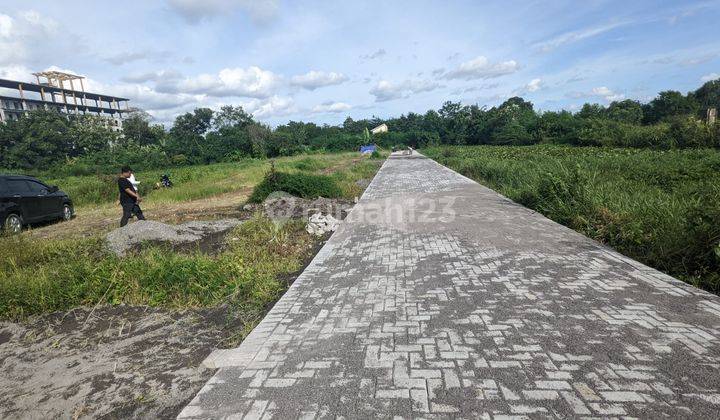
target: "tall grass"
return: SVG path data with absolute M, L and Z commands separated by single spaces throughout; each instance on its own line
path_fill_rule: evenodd
M 127 303 L 174 308 L 214 306 L 225 302 L 240 306 L 245 310 L 261 307 L 274 300 L 285 287 L 279 277 L 299 269 L 311 250 L 313 240 L 305 231 L 302 223 L 294 222 L 278 225 L 263 217 L 257 217 L 240 226 L 229 235 L 227 249 L 216 256 L 201 253 L 183 254 L 157 247 L 147 249 L 132 257 L 120 259 L 107 251 L 101 239 L 43 241 L 20 236 L 4 238 L 0 244 L 0 318 L 17 319 L 33 314 L 64 310 L 84 305 Z
M 423 151 L 429 156 L 467 176 L 483 183 L 516 201 L 649 265 L 716 293 L 720 292 L 720 200 L 720 153 L 716 150 L 682 150 L 666 151 L 569 147 L 543 145 L 526 147 L 483 146 L 431 148 Z
M 174 202 L 192 200 L 249 189 L 261 181 L 270 167 L 270 161 L 266 159 L 245 159 L 237 162 L 175 167 L 164 170 L 142 171 L 135 174 L 140 183 L 139 192 L 156 202 Z M 79 208 L 115 202 L 118 196 L 117 183 L 117 173 L 62 177 L 58 178 L 46 173 L 39 175 L 42 180 L 52 185 L 57 185 L 73 199 L 75 205 Z M 342 166 L 358 157 L 357 153 L 337 153 L 322 155 L 302 155 L 280 158 L 274 161 L 278 171 L 291 172 L 317 173 L 331 169 L 335 166 Z M 164 173 L 169 175 L 175 186 L 171 189 L 153 189 L 154 184 L 158 182 Z

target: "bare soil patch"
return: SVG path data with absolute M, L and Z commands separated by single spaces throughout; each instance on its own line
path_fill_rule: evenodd
M 214 372 L 202 367 L 201 362 L 228 334 L 232 321 L 229 310 L 225 307 L 198 310 L 170 311 L 145 307 L 119 305 L 80 309 L 36 318 L 22 324 L 2 322 L 0 328 L 0 417 L 83 418 L 173 417 Z

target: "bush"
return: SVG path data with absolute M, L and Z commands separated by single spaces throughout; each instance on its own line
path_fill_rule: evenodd
M 643 147 L 662 149 L 669 149 L 675 147 L 675 142 L 670 133 L 668 124 L 661 123 L 656 125 L 646 126 L 641 126 L 635 125 L 626 127 L 623 146 L 638 148 L 645 148 Z
M 518 200 L 522 204 L 535 209 L 561 224 L 577 229 L 586 227 L 595 216 L 595 209 L 588 191 L 588 180 L 577 167 L 567 168 L 561 167 L 560 172 L 548 172 L 541 178 L 536 190 L 526 190 L 522 192 Z
M 332 177 L 324 175 L 318 175 L 299 173 L 292 173 L 278 172 L 271 170 L 266 176 L 263 181 L 256 186 L 248 201 L 255 203 L 260 203 L 272 193 L 278 191 L 283 191 L 296 196 L 304 198 L 315 198 L 319 197 L 332 198 L 337 198 L 343 195 L 342 190 Z
M 669 130 L 671 136 L 680 148 L 696 148 L 713 147 L 713 142 L 712 135 L 710 127 L 701 121 L 691 117 L 677 117 L 671 119 Z

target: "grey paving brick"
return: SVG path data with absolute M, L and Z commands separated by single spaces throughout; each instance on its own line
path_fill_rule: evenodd
M 238 348 L 214 352 L 204 364 L 219 370 L 181 414 L 181 418 L 509 418 L 562 417 L 716 418 L 720 408 L 720 299 L 632 260 L 555 223 L 422 156 L 388 158 L 355 208 L 283 297 Z

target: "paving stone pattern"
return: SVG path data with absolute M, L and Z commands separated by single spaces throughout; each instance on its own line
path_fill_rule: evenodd
M 238 348 L 214 352 L 205 363 L 220 369 L 181 414 L 180 418 L 388 418 L 552 418 L 633 416 L 643 418 L 717 418 L 720 410 L 720 299 L 621 255 L 539 215 L 418 154 L 389 157 L 358 204 L 293 286 Z

